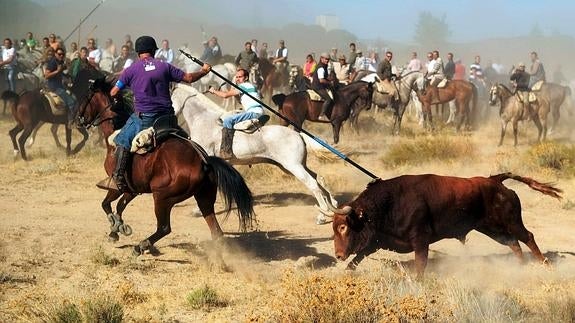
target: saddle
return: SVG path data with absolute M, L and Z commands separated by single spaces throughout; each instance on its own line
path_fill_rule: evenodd
M 156 147 L 168 139 L 172 137 L 188 140 L 190 139 L 188 133 L 179 126 L 175 115 L 166 115 L 157 119 L 152 126 L 139 132 L 132 141 L 132 145 L 130 151 L 134 153 L 143 154 L 150 152 Z
M 262 127 L 270 120 L 270 116 L 264 114 L 256 118 L 255 118 L 236 123 L 234 126 L 234 130 L 243 132 L 249 134 L 253 133 Z M 241 110 L 234 110 L 225 113 L 221 115 L 218 119 L 218 123 L 221 127 L 223 124 L 223 119 L 230 116 L 244 112 Z
M 58 116 L 65 115 L 67 112 L 66 105 L 63 99 L 58 95 L 54 92 L 50 91 L 46 89 L 41 89 L 41 93 L 45 96 L 50 105 L 51 111 L 53 115 Z
M 531 88 L 531 91 L 540 91 L 542 86 L 544 82 L 543 80 L 539 80 L 541 81 L 537 81 Z
M 316 101 L 321 102 L 325 101 L 317 92 L 312 89 L 308 89 L 306 90 L 309 96 L 311 101 Z M 333 101 L 333 95 L 331 91 L 332 90 L 327 89 L 328 94 Z
M 438 88 L 445 88 L 447 86 L 448 80 L 449 79 L 445 78 L 444 79 L 440 81 L 437 85 Z
M 528 103 L 532 103 L 537 102 L 537 98 L 536 94 L 530 91 L 528 95 Z M 518 102 L 523 103 L 523 96 L 519 94 L 521 93 L 518 90 L 515 94 L 515 96 Z

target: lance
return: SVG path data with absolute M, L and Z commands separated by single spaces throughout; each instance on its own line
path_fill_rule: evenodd
M 375 175 L 351 159 L 347 156 L 330 145 L 320 138 L 319 138 L 306 130 L 300 127 L 290 120 L 278 112 L 267 105 L 259 99 L 255 97 L 251 94 L 240 87 L 236 84 L 226 78 L 218 72 L 212 69 L 211 72 L 213 73 L 224 81 L 252 99 L 257 102 L 268 110 L 275 115 L 284 120 L 294 127 L 297 130 L 307 135 L 340 158 L 352 165 L 359 170 L 373 179 L 380 178 Z M 202 66 L 204 63 L 195 57 L 184 51 L 180 49 L 179 51 L 194 62 Z

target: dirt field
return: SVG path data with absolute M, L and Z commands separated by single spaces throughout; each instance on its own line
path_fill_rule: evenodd
M 238 220 L 232 215 L 223 225 L 226 235 L 223 250 L 224 267 L 214 259 L 214 246 L 204 219 L 193 215 L 193 199 L 177 206 L 172 213 L 172 233 L 157 243 L 158 254 L 146 254 L 134 259 L 131 248 L 154 231 L 153 201 L 150 195 L 140 196 L 128 206 L 124 219 L 135 232 L 116 243 L 108 243 L 109 224 L 100 206 L 105 193 L 94 186 L 104 176 L 103 165 L 104 151 L 91 143 L 76 156 L 67 158 L 64 152 L 55 148 L 47 127 L 41 129 L 36 142 L 28 151 L 31 161 L 26 162 L 12 156 L 12 149 L 7 132 L 13 125 L 13 120 L 5 115 L 0 121 L 0 233 L 0 322 L 45 321 L 61 303 L 72 303 L 82 307 L 91 300 L 107 295 L 122 304 L 125 320 L 132 322 L 233 322 L 250 320 L 271 321 L 278 320 L 278 297 L 285 294 L 285 272 L 294 271 L 303 275 L 321 275 L 335 279 L 348 274 L 344 270 L 346 264 L 333 259 L 332 225 L 315 225 L 314 199 L 301 183 L 270 166 L 238 167 L 256 197 L 257 231 L 238 233 Z M 518 317 L 497 312 L 497 294 L 511 293 L 520 299 L 516 302 L 536 312 L 550 310 L 549 299 L 566 298 L 575 316 L 575 246 L 573 236 L 575 225 L 575 179 L 559 177 L 555 172 L 525 167 L 520 158 L 534 141 L 535 128 L 531 124 L 522 126 L 519 146 L 514 150 L 510 132 L 502 148 L 496 147 L 499 130 L 497 120 L 470 135 L 460 136 L 445 128 L 440 135 L 429 135 L 418 128 L 413 121 L 407 119 L 405 134 L 397 139 L 389 136 L 389 115 L 385 113 L 374 116 L 368 111 L 359 122 L 368 128 L 359 137 L 345 127 L 339 147 L 356 161 L 383 179 L 404 174 L 431 173 L 459 176 L 485 176 L 508 170 L 546 182 L 552 182 L 565 191 L 562 202 L 545 196 L 509 179 L 505 184 L 517 192 L 524 208 L 523 216 L 526 227 L 533 232 L 542 251 L 552 262 L 550 269 L 533 262 L 521 266 L 507 248 L 476 232 L 469 233 L 465 246 L 454 240 L 445 240 L 432 245 L 426 281 L 436 282 L 440 286 L 459 286 L 480 291 L 483 299 L 493 302 L 485 315 L 460 317 L 456 301 L 440 305 L 452 311 L 451 320 L 458 321 L 476 318 L 489 321 Z M 474 154 L 453 160 L 425 163 L 408 163 L 394 167 L 383 166 L 389 146 L 423 137 L 433 141 L 438 136 L 463 140 L 471 144 Z M 410 280 L 413 254 L 401 255 L 387 251 L 379 251 L 363 262 L 352 276 L 379 282 L 377 276 L 396 275 L 403 288 L 400 297 L 410 294 L 420 297 L 434 286 Z M 370 178 L 341 161 L 327 161 L 310 154 L 307 164 L 323 176 L 340 202 L 350 200 L 365 188 Z M 188 294 L 207 285 L 225 300 L 227 306 L 193 309 L 187 300 Z M 574 135 L 565 126 L 549 137 L 562 143 L 572 140 Z M 309 129 L 331 139 L 331 130 L 315 124 Z M 452 295 L 443 295 L 450 300 L 457 299 Z

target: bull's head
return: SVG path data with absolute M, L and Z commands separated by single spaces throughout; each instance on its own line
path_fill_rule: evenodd
M 356 253 L 367 245 L 368 241 L 368 237 L 366 237 L 364 232 L 365 224 L 368 220 L 366 214 L 359 208 L 355 209 L 349 206 L 346 206 L 341 209 L 334 209 L 333 223 L 334 237 L 334 245 L 336 258 L 340 260 L 345 260 L 352 254 Z

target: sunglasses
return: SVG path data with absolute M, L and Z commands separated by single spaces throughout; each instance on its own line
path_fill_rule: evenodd
M 61 56 L 62 56 L 65 54 L 61 52 L 57 53 L 56 54 L 56 55 Z

